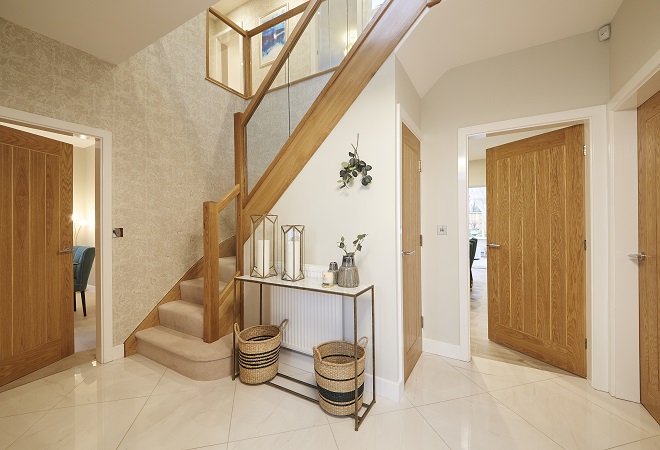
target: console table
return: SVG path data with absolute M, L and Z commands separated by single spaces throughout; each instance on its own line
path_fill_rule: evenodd
M 237 313 L 236 308 L 238 287 L 238 283 L 252 283 L 259 284 L 259 310 L 260 325 L 263 321 L 263 285 L 294 289 L 349 297 L 353 298 L 353 307 L 354 355 L 357 355 L 358 330 L 357 325 L 357 300 L 361 295 L 371 292 L 371 321 L 372 325 L 371 342 L 372 364 L 372 391 L 373 397 L 370 403 L 363 402 L 362 406 L 365 410 L 360 417 L 358 407 L 358 376 L 355 377 L 355 413 L 350 415 L 354 419 L 356 432 L 376 401 L 375 374 L 375 349 L 374 330 L 375 326 L 374 311 L 374 285 L 360 286 L 356 288 L 344 288 L 336 285 L 328 288 L 321 287 L 321 281 L 317 279 L 305 279 L 294 282 L 282 280 L 277 276 L 266 278 L 257 278 L 249 276 L 242 276 L 234 278 L 234 291 L 233 320 L 236 324 Z M 266 384 L 317 404 L 319 400 L 268 381 Z M 232 379 L 235 379 L 238 374 L 236 351 L 236 335 L 234 331 L 233 335 L 232 358 L 233 370 Z M 278 373 L 277 376 L 314 389 L 318 389 L 316 385 L 311 384 L 284 374 Z M 355 371 L 357 376 L 357 358 L 354 357 Z

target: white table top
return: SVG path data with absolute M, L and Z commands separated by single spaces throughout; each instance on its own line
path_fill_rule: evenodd
M 321 279 L 315 278 L 307 278 L 295 282 L 282 280 L 280 275 L 267 278 L 259 278 L 245 275 L 236 278 L 236 280 L 274 286 L 313 291 L 337 295 L 356 297 L 372 289 L 374 285 L 362 285 L 355 288 L 347 288 L 336 285 L 329 287 L 322 287 Z

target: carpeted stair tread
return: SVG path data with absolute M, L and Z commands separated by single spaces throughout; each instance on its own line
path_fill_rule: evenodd
M 181 357 L 187 360 L 201 362 L 208 362 L 227 358 L 231 357 L 232 335 L 230 334 L 213 343 L 205 343 L 202 339 L 165 327 L 161 325 L 143 330 L 136 333 L 136 337 L 138 341 L 138 353 L 140 353 L 140 342 L 143 341 L 165 350 L 173 355 Z
M 221 283 L 228 283 L 232 279 L 236 272 L 236 256 L 230 257 L 224 257 L 219 259 L 219 278 Z
M 198 278 L 190 280 L 183 281 L 179 282 L 181 294 L 181 299 L 190 302 L 202 305 L 204 304 L 204 278 Z M 224 289 L 227 283 L 223 282 L 219 282 L 219 287 L 220 293 Z
M 203 338 L 203 306 L 199 304 L 182 300 L 169 302 L 159 306 L 159 320 L 161 325 L 174 330 L 200 338 Z
M 202 339 L 162 326 L 157 326 L 136 332 L 138 348 L 138 353 L 163 365 L 168 368 L 194 380 L 207 381 L 220 379 L 231 375 L 232 371 L 231 357 L 232 333 L 213 343 L 204 343 Z

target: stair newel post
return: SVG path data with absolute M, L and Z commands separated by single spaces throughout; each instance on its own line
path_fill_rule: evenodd
M 204 342 L 210 343 L 216 341 L 220 338 L 219 319 L 219 211 L 215 202 L 204 202 L 203 211 L 204 241 L 204 317 L 203 328 Z
M 244 232 L 244 212 L 245 202 L 247 198 L 247 159 L 246 124 L 243 123 L 243 113 L 237 112 L 234 116 L 235 163 L 235 184 L 239 186 L 239 193 L 235 201 L 236 209 L 236 226 L 235 230 L 236 244 L 236 271 L 242 276 L 244 267 L 244 244 L 247 238 Z M 243 300 L 243 294 L 241 289 L 237 294 L 237 302 L 239 322 L 241 329 L 244 327 L 242 310 Z

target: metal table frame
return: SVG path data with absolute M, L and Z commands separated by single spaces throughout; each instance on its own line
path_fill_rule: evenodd
M 355 431 L 357 431 L 376 401 L 375 370 L 375 348 L 374 285 L 364 287 L 348 288 L 333 287 L 328 289 L 318 286 L 316 282 L 312 286 L 308 280 L 293 282 L 282 280 L 277 276 L 268 278 L 258 278 L 247 276 L 241 276 L 234 279 L 233 323 L 236 323 L 237 313 L 236 309 L 237 297 L 237 284 L 246 282 L 259 284 L 259 322 L 263 325 L 263 289 L 264 285 L 344 296 L 353 298 L 354 355 L 357 355 L 358 340 L 357 319 L 357 297 L 371 291 L 371 318 L 372 328 L 371 339 L 372 361 L 372 391 L 373 397 L 371 402 L 367 404 L 363 401 L 362 407 L 366 409 L 360 417 L 358 403 L 358 376 L 355 377 L 355 412 L 349 416 L 355 420 Z M 267 384 L 276 388 L 317 404 L 319 400 L 268 381 Z M 239 374 L 236 355 L 236 335 L 233 331 L 232 362 L 233 370 L 232 379 L 236 378 Z M 276 376 L 280 377 L 317 390 L 317 386 L 278 372 Z M 354 358 L 355 371 L 357 375 L 357 358 Z

